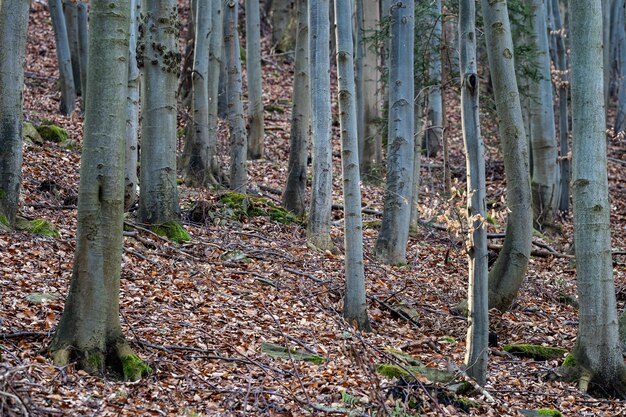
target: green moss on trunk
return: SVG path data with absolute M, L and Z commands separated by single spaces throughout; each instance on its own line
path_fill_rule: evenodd
M 549 360 L 561 358 L 567 353 L 567 350 L 561 348 L 537 345 L 529 344 L 512 344 L 503 346 L 504 351 L 521 356 L 531 358 L 537 360 Z
M 157 225 L 152 227 L 152 231 L 161 236 L 164 236 L 173 241 L 177 243 L 181 243 L 191 241 L 191 237 L 187 231 L 176 221 L 171 221 L 161 225 Z
M 133 354 L 128 354 L 130 355 L 120 357 L 122 368 L 124 380 L 132 381 L 136 381 L 147 375 L 151 373 L 152 371 L 151 367 L 144 362 L 137 356 Z

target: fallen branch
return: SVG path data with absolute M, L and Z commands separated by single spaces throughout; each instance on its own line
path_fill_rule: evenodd
M 475 380 L 468 376 L 466 372 L 453 362 L 449 362 L 448 366 L 452 371 L 457 373 L 464 377 L 465 381 L 469 383 L 474 389 L 482 394 L 488 402 L 492 403 L 492 404 L 496 402 L 492 395 L 478 384 Z
M 19 338 L 42 337 L 49 337 L 51 334 L 51 332 L 36 332 L 24 331 L 22 332 L 8 333 L 4 333 L 0 334 L 0 339 L 6 340 L 10 339 Z
M 330 282 L 327 280 L 322 280 L 318 278 L 311 274 L 306 273 L 302 271 L 297 270 L 287 267 L 283 267 L 284 270 L 299 276 L 302 276 L 311 280 L 317 283 L 318 283 L 322 284 Z
M 541 250 L 531 250 L 531 256 L 544 258 L 548 258 L 553 256 L 559 258 L 574 259 L 576 256 L 561 253 Z M 489 244 L 488 249 L 498 252 L 502 250 L 502 245 Z

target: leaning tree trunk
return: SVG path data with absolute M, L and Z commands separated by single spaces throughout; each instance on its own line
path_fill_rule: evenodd
M 389 12 L 391 19 L 391 34 L 389 68 L 389 109 L 388 130 L 387 175 L 384 202 L 384 214 L 375 249 L 377 256 L 388 264 L 406 264 L 406 248 L 408 239 L 412 197 L 414 157 L 414 52 L 414 0 L 395 1 L 391 6 Z
M 10 226 L 14 225 L 19 202 L 21 179 L 22 155 L 22 133 L 23 113 L 22 98 L 24 83 L 24 68 L 29 6 L 29 0 L 0 1 L 0 40 L 4 46 L 0 51 L 0 199 L 0 223 Z
M 124 204 L 126 211 L 136 204 L 137 200 L 137 193 L 139 182 L 137 171 L 138 165 L 138 145 L 140 78 L 140 73 L 137 61 L 136 46 L 140 12 L 140 0 L 130 0 L 131 8 L 129 38 L 129 49 L 127 97 L 126 127 L 125 142 L 125 173 Z
M 130 4 L 128 0 L 102 0 L 93 2 L 91 16 L 92 36 L 89 48 L 92 65 L 88 74 L 88 88 L 91 93 L 87 102 L 79 190 L 78 223 L 74 263 L 71 284 L 63 313 L 50 347 L 55 366 L 63 366 L 76 361 L 78 367 L 92 373 L 102 374 L 106 369 L 112 369 L 128 380 L 137 380 L 150 369 L 133 354 L 123 335 L 119 317 L 119 296 L 123 234 L 123 201 L 124 139 L 128 62 L 128 39 Z
M 73 113 L 75 106 L 76 92 L 74 86 L 70 49 L 62 4 L 61 0 L 48 0 L 48 3 L 52 24 L 54 31 L 57 57 L 59 70 L 61 98 L 60 105 L 60 113 L 67 115 Z
M 223 1 L 219 0 L 211 0 L 211 16 L 212 20 L 211 24 L 212 30 L 210 39 L 209 52 L 208 104 L 209 113 L 208 117 L 209 125 L 209 137 L 208 150 L 210 165 L 211 180 L 218 184 L 222 179 L 223 175 L 217 159 L 218 125 L 219 118 L 218 109 L 219 81 L 223 58 Z
M 259 0 L 246 0 L 246 66 L 247 74 L 248 110 L 249 139 L 248 156 L 251 159 L 259 159 L 263 158 L 264 152 L 264 114 L 262 82 L 261 59 L 260 26 L 260 11 Z
M 162 225 L 179 219 L 179 208 L 176 175 L 176 102 L 177 76 L 179 71 L 180 55 L 177 44 L 178 34 L 177 0 L 141 0 L 142 19 L 139 31 L 141 36 L 139 49 L 144 52 L 140 60 L 143 76 L 141 92 L 142 118 L 140 168 L 140 191 L 138 217 L 140 222 L 152 225 Z
M 503 247 L 489 275 L 489 307 L 504 311 L 509 308 L 516 296 L 525 274 L 529 259 L 533 229 L 532 222 L 531 192 L 528 161 L 528 151 L 515 73 L 511 32 L 506 1 L 481 0 L 486 38 L 488 57 L 496 104 L 507 185 L 507 206 L 510 210 L 507 220 L 506 236 Z
M 284 193 L 282 197 L 283 207 L 295 213 L 301 215 L 305 213 L 306 208 L 305 203 L 307 168 L 307 149 L 309 140 L 310 116 L 309 64 L 308 35 L 308 25 L 307 0 L 297 0 L 297 16 L 298 22 L 297 31 L 294 78 L 292 97 L 293 102 L 287 180 Z
M 82 102 L 85 103 L 86 99 L 86 85 L 88 62 L 88 5 L 82 1 L 79 1 L 77 6 L 78 26 L 78 42 L 79 64 L 80 71 L 81 91 Z
M 191 116 L 187 127 L 188 131 L 181 160 L 182 167 L 186 183 L 191 186 L 204 187 L 216 182 L 211 173 L 211 150 L 209 142 L 209 103 L 208 90 L 209 68 L 209 47 L 211 32 L 211 0 L 197 0 L 194 13 L 196 23 L 195 28 L 194 53 L 192 74 L 191 101 Z
M 310 206 L 307 231 L 307 239 L 309 244 L 320 249 L 331 249 L 333 245 L 330 236 L 330 232 L 332 197 L 332 157 L 331 124 L 330 71 L 330 52 L 329 43 L 330 33 L 329 0 L 310 1 L 308 5 L 309 21 L 310 85 L 311 107 L 311 125 L 313 164 L 313 175 Z
M 537 76 L 530 79 L 530 132 L 532 155 L 532 178 L 531 183 L 534 220 L 535 226 L 540 230 L 553 227 L 555 212 L 558 208 L 559 194 L 557 162 L 557 150 L 552 88 L 551 68 L 546 18 L 546 9 L 545 0 L 532 0 L 532 39 L 534 47 L 533 61 L 536 66 Z
M 571 22 L 585 22 L 570 27 L 571 41 L 573 148 L 572 173 L 573 211 L 577 282 L 579 301 L 579 327 L 574 353 L 577 365 L 582 371 L 579 387 L 586 392 L 589 382 L 610 393 L 616 393 L 622 397 L 626 396 L 626 371 L 619 342 L 616 302 L 611 254 L 610 217 L 610 206 L 608 190 L 604 100 L 603 93 L 603 75 L 601 66 L 603 50 L 602 35 L 602 10 L 600 0 L 570 0 Z
M 469 234 L 467 251 L 469 267 L 468 306 L 468 328 L 464 363 L 467 369 L 467 373 L 481 385 L 485 385 L 487 374 L 489 321 L 488 312 L 488 263 L 486 222 L 486 191 L 484 143 L 480 133 L 479 112 L 479 77 L 477 73 L 476 57 L 475 2 L 471 0 L 461 0 L 459 4 L 459 40 L 461 75 L 461 120 L 466 156 L 467 178 L 467 215 Z
M 246 162 L 248 142 L 246 132 L 243 104 L 243 88 L 238 29 L 238 0 L 229 0 L 226 4 L 226 24 L 225 47 L 227 72 L 228 76 L 227 89 L 227 102 L 230 133 L 230 189 L 246 193 L 247 183 L 247 171 Z
M 82 96 L 80 63 L 79 50 L 78 23 L 78 15 L 77 4 L 71 0 L 64 0 L 63 5 L 66 27 L 67 34 L 70 52 L 72 71 L 74 86 L 77 95 Z
M 342 140 L 342 163 L 345 216 L 344 228 L 345 256 L 345 290 L 343 314 L 348 323 L 356 325 L 357 329 L 364 331 L 371 331 L 367 310 L 363 255 L 363 234 L 361 208 L 361 197 L 357 130 L 356 91 L 353 58 L 352 23 L 351 19 L 352 13 L 351 0 L 335 1 L 335 18 L 337 53 L 338 88 L 341 136 Z

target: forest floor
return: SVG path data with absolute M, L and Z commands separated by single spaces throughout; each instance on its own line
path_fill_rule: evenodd
M 450 311 L 466 296 L 467 278 L 462 211 L 465 169 L 457 92 L 452 89 L 447 93 L 449 134 L 454 193 L 444 197 L 440 158 L 422 159 L 420 215 L 425 221 L 447 226 L 445 231 L 425 225 L 409 241 L 407 266 L 391 267 L 379 263 L 372 254 L 380 215 L 365 214 L 365 267 L 373 332 L 361 335 L 340 317 L 344 284 L 342 210 L 334 210 L 333 238 L 339 252 L 319 252 L 306 247 L 304 226 L 298 222 L 281 224 L 266 216 L 248 217 L 220 201 L 226 190 L 181 189 L 181 207 L 185 216 L 196 201 L 208 201 L 211 215 L 204 224 L 184 221 L 193 241 L 180 245 L 158 237 L 135 223 L 131 212 L 125 237 L 121 283 L 121 315 L 124 332 L 138 355 L 150 365 L 153 373 L 138 382 L 120 382 L 109 375 L 92 376 L 71 366 L 55 368 L 45 351 L 62 311 L 71 275 L 76 226 L 76 207 L 64 199 L 77 194 L 82 133 L 82 116 L 59 116 L 55 46 L 47 12 L 39 1 L 32 4 L 26 67 L 25 114 L 29 123 L 54 123 L 68 130 L 79 149 L 71 151 L 51 142 L 24 145 L 22 217 L 49 220 L 60 233 L 58 238 L 20 232 L 0 233 L 0 415 L 77 416 L 354 415 L 439 415 L 516 416 L 523 410 L 556 409 L 566 416 L 626 416 L 626 402 L 582 395 L 573 384 L 555 379 L 564 357 L 540 361 L 504 353 L 503 344 L 530 343 L 572 349 L 577 332 L 576 279 L 570 257 L 562 256 L 533 256 L 520 293 L 512 309 L 503 315 L 491 314 L 491 328 L 498 338 L 498 345 L 490 348 L 487 393 L 472 391 L 459 396 L 475 402 L 469 409 L 446 394 L 453 383 L 434 383 L 426 377 L 405 381 L 377 374 L 375 364 L 406 364 L 397 351 L 404 352 L 428 367 L 451 370 L 463 362 L 467 321 Z M 279 205 L 281 197 L 271 191 L 284 188 L 288 150 L 292 65 L 267 49 L 263 64 L 266 114 L 266 159 L 249 163 L 250 186 L 266 199 L 252 203 L 267 209 L 271 201 Z M 504 178 L 493 115 L 483 113 L 483 131 L 488 149 L 487 180 L 493 220 L 489 232 L 503 232 L 507 211 L 504 204 Z M 625 175 L 620 162 L 609 163 L 614 250 L 626 250 Z M 566 254 L 572 241 L 571 215 L 562 216 L 563 233 L 552 237 L 537 236 L 535 249 L 545 255 L 547 245 L 559 254 Z M 382 185 L 363 185 L 363 204 L 373 211 L 382 211 Z M 614 270 L 620 310 L 626 300 L 625 263 L 617 255 Z M 334 202 L 342 203 L 337 127 L 334 131 L 335 157 Z M 621 136 L 610 142 L 610 156 L 621 160 L 625 143 Z M 226 154 L 227 131 L 222 125 L 222 154 Z M 393 314 L 402 305 L 412 321 Z

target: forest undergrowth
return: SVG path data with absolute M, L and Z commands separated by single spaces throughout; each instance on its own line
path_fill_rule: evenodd
M 26 68 L 25 117 L 32 125 L 55 124 L 67 130 L 75 147 L 47 141 L 25 144 L 21 215 L 27 219 L 46 219 L 59 233 L 59 238 L 24 232 L 0 233 L 0 415 L 66 416 L 365 415 L 433 415 L 518 416 L 523 410 L 556 409 L 566 416 L 626 416 L 624 402 L 581 395 L 574 384 L 558 380 L 558 368 L 566 355 L 550 360 L 535 360 L 505 353 L 504 344 L 527 343 L 573 349 L 577 327 L 575 264 L 568 253 L 572 242 L 571 215 L 562 216 L 562 234 L 536 235 L 533 256 L 520 293 L 512 309 L 503 315 L 491 314 L 491 329 L 498 341 L 490 348 L 488 381 L 484 391 L 450 394 L 450 387 L 466 378 L 457 371 L 465 352 L 466 320 L 451 311 L 466 296 L 467 270 L 463 214 L 465 179 L 458 93 L 451 88 L 446 94 L 453 186 L 452 195 L 443 194 L 442 160 L 423 158 L 419 208 L 424 224 L 410 239 L 406 265 L 390 267 L 374 259 L 373 250 L 382 208 L 382 184 L 371 181 L 363 184 L 365 267 L 372 333 L 360 334 L 341 318 L 343 287 L 343 242 L 338 125 L 334 129 L 335 161 L 333 239 L 339 251 L 318 252 L 307 247 L 302 221 L 269 213 L 279 202 L 286 178 L 293 67 L 282 55 L 273 55 L 264 38 L 264 97 L 266 124 L 266 159 L 249 163 L 251 198 L 238 205 L 221 189 L 204 190 L 181 187 L 181 207 L 192 242 L 177 244 L 160 237 L 135 222 L 132 212 L 127 216 L 121 282 L 121 315 L 125 334 L 138 355 L 150 365 L 152 374 L 135 383 L 117 381 L 112 375 L 92 376 L 72 367 L 54 367 L 45 351 L 63 308 L 71 274 L 74 249 L 82 119 L 78 113 L 65 118 L 57 113 L 59 98 L 54 40 L 47 12 L 41 2 L 34 2 L 30 18 Z M 626 229 L 624 137 L 617 135 L 610 143 L 609 181 L 611 186 L 614 268 L 620 310 L 626 299 Z M 488 154 L 487 175 L 491 246 L 496 251 L 506 218 L 503 169 L 498 149 L 496 117 L 486 109 L 481 116 Z M 397 378 L 377 372 L 384 363 L 405 371 L 417 365 L 456 372 L 455 381 L 435 383 L 427 376 Z M 222 154 L 226 156 L 227 128 L 221 125 Z M 181 132 L 187 120 L 183 110 L 179 117 Z

